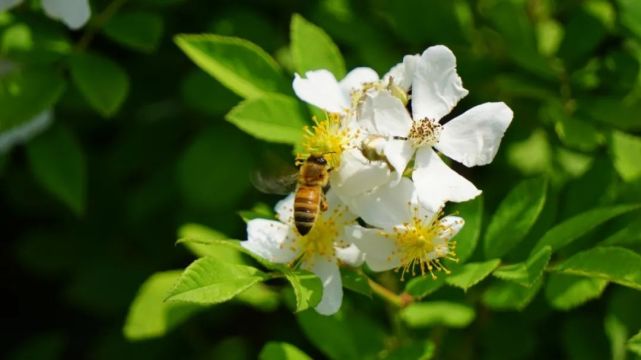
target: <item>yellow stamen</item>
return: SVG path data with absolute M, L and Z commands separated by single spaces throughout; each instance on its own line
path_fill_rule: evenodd
M 348 128 L 341 123 L 341 115 L 333 113 L 329 113 L 326 119 L 320 121 L 314 118 L 314 124 L 311 128 L 306 126 L 304 131 L 302 146 L 303 151 L 297 155 L 297 159 L 305 159 L 311 155 L 323 155 L 326 159 L 332 168 L 337 168 L 340 164 L 341 153 L 347 148 L 350 142 L 358 134 L 353 134 Z

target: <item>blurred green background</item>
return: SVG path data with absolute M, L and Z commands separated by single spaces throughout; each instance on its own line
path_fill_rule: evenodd
M 74 32 L 43 14 L 37 1 L 29 1 L 0 15 L 0 145 L 0 214 L 3 299 L 1 357 L 20 359 L 90 358 L 95 359 L 253 359 L 268 340 L 291 342 L 316 359 L 328 353 L 308 338 L 287 306 L 250 306 L 235 301 L 206 309 L 160 338 L 131 342 L 122 335 L 129 306 L 141 284 L 154 272 L 184 268 L 194 256 L 176 243 L 178 227 L 186 223 L 204 224 L 232 238 L 244 239 L 244 223 L 238 211 L 251 209 L 261 203 L 271 206 L 278 198 L 257 193 L 250 184 L 250 171 L 274 156 L 288 159 L 292 149 L 255 140 L 225 120 L 224 115 L 241 100 L 191 62 L 171 40 L 178 33 L 213 33 L 247 38 L 269 52 L 293 78 L 289 38 L 289 21 L 295 12 L 322 28 L 336 41 L 349 68 L 369 65 L 382 75 L 404 55 L 419 53 L 432 44 L 446 44 L 457 56 L 459 74 L 470 93 L 455 110 L 456 114 L 485 101 L 506 101 L 515 113 L 494 164 L 481 168 L 456 168 L 483 190 L 486 219 L 519 179 L 543 175 L 550 180 L 544 211 L 528 236 L 508 260 L 521 261 L 543 233 L 557 222 L 600 205 L 641 202 L 641 2 L 637 0 L 521 0 L 385 1 L 381 0 L 271 1 L 91 0 L 92 18 L 85 28 Z M 599 299 L 567 312 L 550 307 L 542 290 L 524 311 L 491 311 L 478 303 L 476 320 L 466 329 L 432 328 L 410 336 L 438 339 L 438 359 L 520 359 L 543 358 L 596 359 L 635 357 L 620 345 L 641 328 L 640 291 L 610 285 Z M 372 357 L 397 338 L 385 334 L 399 324 L 390 323 L 381 302 L 347 292 L 344 306 L 354 319 L 363 356 Z M 638 211 L 613 220 L 562 251 L 570 254 L 618 234 L 610 243 L 641 251 L 641 221 Z M 51 125 L 22 141 L 9 132 L 49 108 L 54 109 Z M 435 299 L 480 299 L 481 291 L 444 288 L 434 294 Z M 18 102 L 7 95 L 15 83 L 33 92 Z M 85 75 L 98 64 L 106 69 L 102 75 Z M 93 96 L 87 87 L 105 83 Z

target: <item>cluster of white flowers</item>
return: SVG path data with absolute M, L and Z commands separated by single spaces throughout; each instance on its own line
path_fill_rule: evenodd
M 88 0 L 42 0 L 41 4 L 46 15 L 53 19 L 62 21 L 66 26 L 73 30 L 77 30 L 85 25 L 91 16 L 91 12 L 90 5 Z M 23 0 L 0 0 L 0 12 L 8 10 L 23 3 Z
M 311 231 L 305 236 L 298 235 L 293 223 L 293 193 L 276 206 L 279 221 L 262 219 L 251 220 L 248 225 L 248 239 L 243 246 L 272 262 L 290 264 L 312 271 L 321 279 L 324 288 L 322 300 L 315 308 L 319 313 L 329 315 L 339 310 L 343 298 L 339 265 L 360 266 L 364 261 L 373 272 L 395 269 L 434 276 L 436 271 L 445 270 L 441 259 L 456 260 L 454 237 L 463 226 L 463 219 L 456 216 L 441 216 L 445 202 L 463 202 L 474 198 L 482 192 L 469 181 L 448 167 L 436 151 L 467 167 L 489 164 L 495 157 L 502 137 L 512 119 L 512 111 L 505 103 L 487 103 L 477 106 L 446 122 L 440 122 L 467 93 L 456 71 L 456 57 L 446 46 L 432 46 L 419 55 L 408 55 L 381 79 L 373 69 L 357 67 L 339 82 L 328 70 L 317 70 L 294 76 L 293 87 L 299 98 L 326 111 L 328 116 L 306 131 L 303 157 L 313 154 L 325 156 L 331 167 L 330 188 L 327 194 L 328 210 L 320 213 Z

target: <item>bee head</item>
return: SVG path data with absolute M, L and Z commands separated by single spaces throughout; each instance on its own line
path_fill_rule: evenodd
M 327 161 L 324 157 L 323 155 L 310 155 L 307 160 L 307 161 L 320 165 L 327 165 Z

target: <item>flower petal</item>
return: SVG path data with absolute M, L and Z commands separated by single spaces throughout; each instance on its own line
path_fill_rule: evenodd
M 12 8 L 22 3 L 24 1 L 22 0 L 1 0 L 0 3 L 0 12 L 3 12 Z
M 362 88 L 363 84 L 375 82 L 379 80 L 379 77 L 375 70 L 365 67 L 358 67 L 349 72 L 339 83 L 339 85 L 342 90 L 345 97 L 350 98 L 353 91 L 358 90 Z
M 407 165 L 411 159 L 414 154 L 414 149 L 408 141 L 402 140 L 391 139 L 386 142 L 384 149 L 385 156 L 390 163 L 395 169 L 397 174 L 401 176 L 405 170 Z
M 393 66 L 387 74 L 385 74 L 383 78 L 384 84 L 388 84 L 390 78 L 392 78 L 394 84 L 395 84 L 405 91 L 408 91 L 411 87 L 417 63 L 419 62 L 421 56 L 417 54 L 413 55 L 407 55 L 403 57 L 403 62 Z
M 323 315 L 331 315 L 337 312 L 341 307 L 343 295 L 342 282 L 339 269 L 335 259 L 331 259 L 321 256 L 314 256 L 312 259 L 310 264 L 303 264 L 303 267 L 317 275 L 321 280 L 323 287 L 323 292 L 321 300 L 315 308 L 317 312 Z
M 435 121 L 439 121 L 442 117 L 449 113 L 459 100 L 466 96 L 468 92 L 462 85 L 462 81 L 456 71 L 456 59 L 453 53 L 446 47 L 441 45 L 428 48 L 422 55 L 420 60 L 417 65 L 414 78 L 412 85 L 412 101 L 413 117 L 415 120 L 428 119 Z
M 336 257 L 341 261 L 353 267 L 357 267 L 363 264 L 365 258 L 365 254 L 354 244 L 350 244 L 349 246 L 345 247 L 336 247 Z
M 275 209 L 277 218 L 281 222 L 285 224 L 289 224 L 293 223 L 293 209 L 295 197 L 295 193 L 291 193 L 285 198 L 279 201 L 274 208 Z
M 407 137 L 412 123 L 412 119 L 404 106 L 400 100 L 389 93 L 385 91 L 380 91 L 367 96 L 364 107 L 371 107 L 373 111 L 374 124 L 378 134 L 390 137 L 396 136 L 401 137 Z
M 326 212 L 323 213 L 323 216 L 327 216 L 331 217 L 334 222 L 337 226 L 343 226 L 356 220 L 359 217 L 353 213 L 348 209 L 348 205 L 343 202 L 337 194 L 334 189 L 330 189 L 325 195 L 328 207 Z
M 294 260 L 298 254 L 298 251 L 293 250 L 295 236 L 292 231 L 291 227 L 280 222 L 266 219 L 253 219 L 248 222 L 247 226 L 248 240 L 241 242 L 242 246 L 255 254 L 275 263 L 288 263 Z
M 42 5 L 47 15 L 51 18 L 60 20 L 71 29 L 75 30 L 80 28 L 85 25 L 91 16 L 91 12 L 88 0 L 42 0 Z
M 378 161 L 370 161 L 366 159 L 358 149 L 352 149 L 343 153 L 341 164 L 338 169 L 334 170 L 330 178 L 330 184 L 342 201 L 349 204 L 349 198 L 364 192 L 370 190 L 391 180 L 390 171 L 388 167 L 385 163 Z
M 314 70 L 305 73 L 305 78 L 300 77 L 297 73 L 293 82 L 293 88 L 297 96 L 304 101 L 329 112 L 340 113 L 349 108 L 350 104 L 349 98 L 344 96 L 342 89 L 332 73 L 326 70 Z
M 410 203 L 415 191 L 415 187 L 411 180 L 402 177 L 397 184 L 388 184 L 378 187 L 372 191 L 353 198 L 350 204 L 353 211 L 358 215 L 367 223 L 374 226 L 386 229 L 390 229 L 399 224 L 410 221 L 412 215 Z
M 416 158 L 416 162 L 415 169 L 412 175 L 420 203 L 429 210 L 435 212 L 439 210 L 447 201 L 460 202 L 472 199 L 482 193 L 472 183 L 448 167 L 431 148 L 427 147 L 418 150 Z
M 502 138 L 513 117 L 513 112 L 506 104 L 499 102 L 497 103 L 486 103 L 473 108 L 443 125 L 442 131 L 436 148 L 444 154 L 468 167 L 489 164 L 494 158 L 497 152 Z
M 359 249 L 365 253 L 365 261 L 372 270 L 378 272 L 393 269 L 399 267 L 401 263 L 399 258 L 395 255 L 397 248 L 394 240 L 384 236 L 380 230 L 374 229 L 364 228 L 358 225 L 346 227 L 345 231 L 347 239 L 355 244 Z
M 457 216 L 450 215 L 444 217 L 440 219 L 440 223 L 445 229 L 441 231 L 438 235 L 438 237 L 446 242 L 452 238 L 461 230 L 464 225 L 464 219 Z

